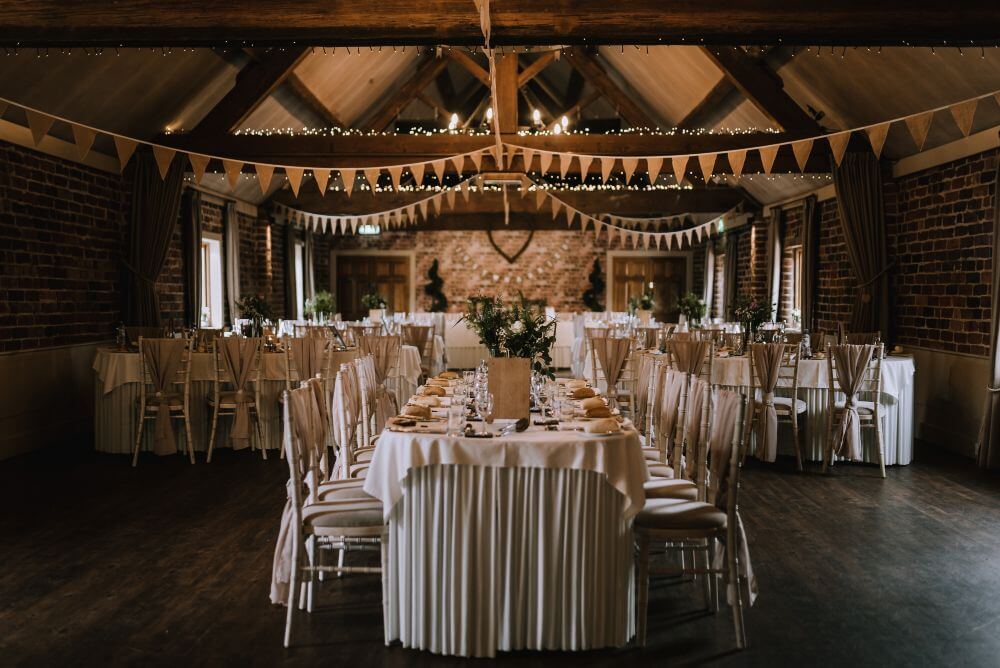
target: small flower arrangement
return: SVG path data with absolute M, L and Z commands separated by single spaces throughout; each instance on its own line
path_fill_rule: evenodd
M 543 309 L 520 294 L 517 302 L 506 304 L 501 296 L 488 297 L 480 295 L 469 297 L 462 320 L 466 321 L 493 357 L 519 357 L 531 359 L 533 370 L 552 378 L 555 374 L 552 370 L 551 349 L 555 341 L 556 321 L 547 317 Z
M 704 317 L 706 313 L 706 303 L 693 292 L 689 292 L 678 298 L 676 307 L 681 314 L 684 315 L 688 322 L 693 323 L 699 323 Z
M 370 310 L 386 309 L 387 305 L 387 301 L 377 290 L 373 284 L 369 289 L 361 298 L 361 302 L 362 306 Z
M 335 299 L 331 293 L 327 291 L 318 291 L 310 298 L 305 301 L 305 313 L 310 315 L 314 314 L 318 316 L 323 315 L 329 315 L 335 313 L 336 309 Z
M 236 307 L 242 318 L 250 320 L 249 335 L 256 337 L 263 336 L 263 327 L 265 322 L 274 320 L 273 312 L 269 304 L 262 294 L 248 295 L 236 301 Z
M 741 294 L 736 298 L 732 308 L 732 312 L 733 318 L 741 323 L 745 332 L 751 333 L 756 332 L 760 325 L 770 319 L 772 311 L 772 306 L 763 301 L 751 296 Z
M 634 315 L 637 310 L 653 310 L 655 303 L 651 289 L 646 289 L 642 295 L 630 297 L 628 301 L 628 306 L 630 314 Z

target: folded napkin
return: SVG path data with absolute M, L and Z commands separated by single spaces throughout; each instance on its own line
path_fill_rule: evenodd
M 591 418 L 611 418 L 612 414 L 611 409 L 606 406 L 601 406 L 588 409 L 585 410 L 586 417 Z
M 438 386 L 428 386 L 426 385 L 421 388 L 421 394 L 428 396 L 444 396 L 447 394 L 445 388 Z
M 585 410 L 587 410 L 606 407 L 606 403 L 602 398 L 598 397 L 589 397 L 591 398 L 583 399 L 580 403 L 580 407 Z
M 450 387 L 450 381 L 448 380 L 437 378 L 430 378 L 426 381 L 426 385 L 429 386 Z
M 596 396 L 596 392 L 592 388 L 586 387 L 582 387 L 573 390 L 570 395 L 572 399 L 584 399 Z
M 429 407 L 437 407 L 441 405 L 441 402 L 438 396 L 422 396 L 416 395 L 410 398 L 410 403 L 416 404 Z
M 441 372 L 437 377 L 443 380 L 455 380 L 459 379 L 459 374 L 456 372 L 450 371 Z
M 565 386 L 569 389 L 578 389 L 587 387 L 587 381 L 579 379 L 572 379 L 565 382 Z
M 595 420 L 590 422 L 584 423 L 583 430 L 588 433 L 616 433 L 621 431 L 621 427 L 618 422 L 618 421 L 612 418 L 606 418 Z
M 431 417 L 431 407 L 414 404 L 408 404 L 404 407 L 402 412 L 404 416 L 426 419 Z

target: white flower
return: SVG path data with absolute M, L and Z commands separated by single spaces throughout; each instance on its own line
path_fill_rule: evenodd
M 521 333 L 524 329 L 524 324 L 519 320 L 512 323 L 510 328 L 512 333 L 516 334 Z

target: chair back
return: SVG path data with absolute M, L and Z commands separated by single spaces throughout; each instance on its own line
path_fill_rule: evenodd
M 401 326 L 402 334 L 402 339 L 405 345 L 413 346 L 417 349 L 423 364 L 429 357 L 429 352 L 430 346 L 433 341 L 432 333 L 433 329 L 432 325 L 405 324 Z
M 140 370 L 142 381 L 140 389 L 141 396 L 150 388 L 153 394 L 157 392 L 166 393 L 172 385 L 183 385 L 186 391 L 190 383 L 190 369 L 192 341 L 185 339 L 139 337 L 138 344 L 140 355 Z
M 196 349 L 203 352 L 210 351 L 215 339 L 223 336 L 223 330 L 219 329 L 213 329 L 203 328 L 198 330 L 195 336 L 196 344 Z
M 379 324 L 362 324 L 350 323 L 347 327 L 349 342 L 356 346 L 359 336 L 371 336 L 378 335 L 383 327 Z
M 846 338 L 840 342 L 852 345 L 877 345 L 881 340 L 881 331 L 875 331 L 873 332 L 855 332 L 846 334 Z
M 327 358 L 329 343 L 329 339 L 312 337 L 300 338 L 291 338 L 285 337 L 283 346 L 286 370 L 286 389 L 291 389 L 293 381 L 304 381 L 318 377 L 322 378 L 327 366 Z
M 294 440 L 294 453 L 286 452 L 290 467 L 294 465 L 298 474 L 300 491 L 304 480 L 308 488 L 310 500 L 314 499 L 321 479 L 321 461 L 325 455 L 326 438 L 329 427 L 326 417 L 325 405 L 322 399 L 322 384 L 317 378 L 302 383 L 298 389 L 286 391 L 286 408 L 286 416 L 291 415 L 292 430 L 291 435 Z M 290 470 L 291 476 L 296 475 Z
M 592 349 L 595 374 L 595 386 L 601 377 L 605 380 L 606 390 L 610 394 L 618 383 L 628 362 L 632 349 L 632 339 L 628 338 L 594 337 L 588 340 Z
M 868 395 L 881 392 L 881 367 L 883 344 L 869 345 L 841 344 L 827 347 L 828 383 L 828 392 L 832 401 L 836 391 L 845 395 L 862 393 Z M 877 399 L 874 404 L 879 405 Z
M 738 427 L 743 405 L 743 399 L 739 393 L 726 390 L 717 390 L 715 397 L 716 409 L 709 440 L 711 474 L 707 500 L 728 515 L 727 530 L 734 531 L 737 518 L 740 472 L 744 446 L 743 431 Z
M 125 329 L 126 340 L 129 345 L 137 345 L 140 338 L 158 339 L 166 337 L 166 328 L 159 326 L 126 326 Z
M 634 329 L 633 334 L 637 349 L 651 349 L 657 347 L 657 337 L 660 330 L 660 326 L 639 326 Z
M 791 388 L 792 405 L 790 409 L 795 420 L 795 401 L 798 396 L 798 374 L 801 346 L 784 343 L 756 343 L 751 345 L 748 357 L 750 372 L 749 377 L 750 383 L 748 396 L 752 410 L 749 414 L 745 427 L 749 428 L 753 412 L 759 402 L 761 415 L 758 424 L 757 446 L 758 456 L 767 461 L 772 462 L 776 459 L 778 415 L 774 400 L 777 388 Z
M 334 478 L 347 479 L 350 474 L 350 466 L 353 462 L 353 452 L 356 444 L 361 406 L 361 400 L 357 373 L 353 363 L 343 363 L 337 373 L 334 387 L 331 420 L 334 442 L 337 449 L 337 458 Z

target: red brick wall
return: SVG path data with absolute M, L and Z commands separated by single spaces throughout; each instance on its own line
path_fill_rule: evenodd
M 115 174 L 108 174 L 0 141 L 0 352 L 79 343 L 113 338 L 113 328 L 122 316 L 120 294 L 122 225 L 128 205 L 128 181 Z

